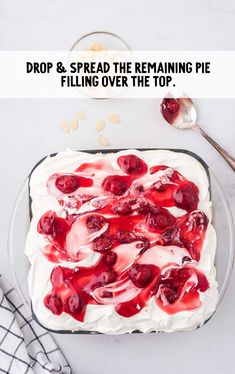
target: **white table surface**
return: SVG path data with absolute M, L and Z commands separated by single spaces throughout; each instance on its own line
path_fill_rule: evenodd
M 0 272 L 10 279 L 9 264 L 7 254 L 7 230 L 14 199 L 23 180 L 36 161 L 46 154 L 69 147 L 76 149 L 90 149 L 99 147 L 93 125 L 96 120 L 107 118 L 108 114 L 117 113 L 122 117 L 122 124 L 107 126 L 105 133 L 111 138 L 111 147 L 173 147 L 189 149 L 201 155 L 212 168 L 219 179 L 228 197 L 232 210 L 235 210 L 235 175 L 218 153 L 198 135 L 190 131 L 180 132 L 165 125 L 159 115 L 159 100 L 92 101 L 88 100 L 0 100 L 0 167 L 1 177 L 0 181 L 1 197 L 0 224 L 1 235 L 0 244 L 1 253 Z M 235 1 L 169 0 L 165 1 L 149 0 L 90 1 L 80 0 L 0 0 L 0 49 L 10 50 L 19 49 L 68 49 L 81 34 L 100 29 L 114 32 L 121 36 L 135 49 L 234 49 L 235 15 Z M 234 372 L 235 320 L 235 277 L 234 272 L 229 287 L 222 304 L 213 318 L 208 324 L 199 330 L 185 333 L 138 335 L 129 335 L 117 337 L 103 336 L 55 335 L 56 340 L 63 350 L 72 366 L 74 374 L 116 374 L 132 372 L 136 374 L 149 373 L 186 374 L 225 374 Z M 199 111 L 199 122 L 228 150 L 235 155 L 235 100 L 197 100 Z M 78 130 L 68 135 L 63 133 L 58 124 L 63 120 L 73 119 L 74 113 L 80 110 L 86 111 L 87 121 L 81 124 Z

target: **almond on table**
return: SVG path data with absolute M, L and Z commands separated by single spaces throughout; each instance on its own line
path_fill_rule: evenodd
M 105 121 L 103 120 L 98 121 L 95 125 L 95 129 L 98 131 L 100 131 L 104 129 L 105 125 Z
M 77 129 L 79 124 L 77 120 L 72 120 L 71 123 L 71 129 L 76 130 Z
M 63 123 L 62 121 L 60 125 L 61 127 L 65 133 L 69 133 L 70 131 L 69 123 L 67 121 L 63 121 Z
M 122 121 L 121 120 L 120 116 L 116 115 L 112 114 L 114 115 L 110 115 L 109 117 L 110 123 L 114 124 L 118 124 Z
M 104 146 L 108 146 L 110 145 L 110 141 L 109 138 L 103 135 L 100 135 L 98 139 L 99 143 Z

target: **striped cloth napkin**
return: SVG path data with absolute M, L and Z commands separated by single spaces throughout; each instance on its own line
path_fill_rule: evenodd
M 0 373 L 17 374 L 40 374 L 51 373 L 68 374 L 72 373 L 71 369 L 66 359 L 58 347 L 50 334 L 36 323 L 33 319 L 28 305 L 22 302 L 16 290 L 0 275 Z

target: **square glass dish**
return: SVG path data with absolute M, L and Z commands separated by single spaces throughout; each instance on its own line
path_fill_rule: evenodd
M 209 179 L 210 191 L 213 209 L 213 225 L 217 234 L 217 247 L 216 251 L 215 264 L 217 272 L 216 277 L 218 283 L 219 299 L 217 305 L 217 309 L 225 294 L 231 274 L 234 261 L 234 236 L 232 215 L 225 195 L 219 183 L 212 172 L 204 161 L 197 155 L 189 151 L 178 149 L 171 149 L 172 151 L 185 153 L 197 159 L 203 166 L 207 173 Z M 24 302 L 30 304 L 30 299 L 28 289 L 28 276 L 30 265 L 28 260 L 24 252 L 26 238 L 29 227 L 31 215 L 31 200 L 29 194 L 29 186 L 30 176 L 32 172 L 44 159 L 37 163 L 25 181 L 21 188 L 13 209 L 12 215 L 9 228 L 8 243 L 8 248 L 11 268 L 15 286 Z M 102 150 L 83 151 L 93 153 L 107 153 L 120 151 L 121 149 L 113 150 Z M 86 333 L 94 334 L 94 332 L 86 331 L 76 331 L 74 332 L 58 330 L 53 332 L 66 333 Z M 138 149 L 141 151 L 148 149 Z M 55 156 L 55 153 L 50 156 Z M 34 316 L 36 320 L 38 319 Z

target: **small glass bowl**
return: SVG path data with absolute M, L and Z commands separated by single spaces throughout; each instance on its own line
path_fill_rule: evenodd
M 216 310 L 225 295 L 231 275 L 234 262 L 234 256 L 235 252 L 234 229 L 232 214 L 225 194 L 220 184 L 217 180 L 212 171 L 208 167 L 208 172 L 210 179 L 210 186 L 213 211 L 213 222 L 217 235 L 217 247 L 215 261 L 216 271 L 216 276 L 218 284 L 219 298 Z M 29 178 L 27 178 L 21 188 L 15 203 L 10 223 L 8 237 L 8 250 L 12 274 L 15 286 L 21 297 L 25 303 L 30 303 L 28 288 L 28 276 L 30 265 L 24 251 L 27 233 L 29 228 L 30 220 Z M 197 157 L 196 155 L 188 151 L 176 150 L 175 151 L 188 153 Z M 86 152 L 96 153 L 98 150 Z M 107 152 L 117 151 L 119 150 L 108 150 Z
M 110 32 L 100 31 L 96 31 L 84 35 L 79 38 L 73 45 L 70 50 L 72 56 L 80 61 L 80 59 L 89 62 L 98 62 L 100 61 L 105 62 L 120 61 L 120 52 L 124 52 L 131 51 L 127 43 L 120 37 L 115 34 Z M 95 99 L 108 99 L 116 96 L 120 94 L 126 87 L 114 87 L 110 84 L 107 86 L 89 87 L 89 85 L 85 87 L 75 87 L 75 90 L 79 91 L 84 97 Z M 111 76 L 115 75 L 112 67 L 109 73 Z M 100 78 L 103 74 L 97 74 Z M 81 74 L 79 75 L 90 75 L 88 74 Z M 106 74 L 104 74 L 105 78 L 106 78 Z
M 97 43 L 104 47 L 105 49 L 126 51 L 131 50 L 129 46 L 122 38 L 115 34 L 110 32 L 101 31 L 98 31 L 94 32 L 88 33 L 80 37 L 73 45 L 70 50 L 73 51 L 81 51 L 89 49 L 92 46 L 96 45 Z

